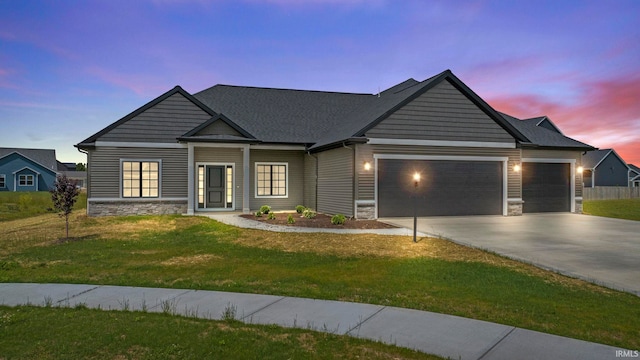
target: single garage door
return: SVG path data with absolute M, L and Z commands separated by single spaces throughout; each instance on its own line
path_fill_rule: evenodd
M 413 203 L 417 201 L 417 216 L 453 216 L 476 215 L 501 215 L 503 210 L 502 162 L 496 161 L 464 161 L 418 160 L 378 159 L 378 217 L 392 217 L 413 216 Z M 414 187 L 412 177 L 415 171 L 420 172 L 422 177 L 417 191 Z
M 522 197 L 524 202 L 523 209 L 523 213 L 548 212 L 566 212 L 570 211 L 570 164 L 566 163 L 541 163 L 529 162 L 522 165 Z

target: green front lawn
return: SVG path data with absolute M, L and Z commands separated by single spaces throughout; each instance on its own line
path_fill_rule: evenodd
M 376 342 L 300 329 L 287 329 L 274 326 L 249 325 L 234 321 L 211 321 L 156 313 L 103 311 L 78 308 L 38 308 L 25 306 L 16 308 L 0 307 L 0 358 L 7 359 L 257 359 L 441 359 L 435 356 Z
M 632 220 L 640 221 L 640 199 L 622 199 L 620 200 L 585 200 L 583 203 L 583 213 L 598 216 Z
M 2 191 L 0 194 L 0 222 L 25 218 L 53 212 L 52 207 L 51 194 L 45 191 L 33 192 L 14 192 Z M 84 190 L 79 196 L 74 208 L 76 211 L 86 209 L 87 196 Z
M 65 222 L 52 214 L 3 223 L 5 229 L 0 235 L 0 282 L 49 282 L 123 285 L 217 290 L 363 302 L 439 312 L 484 320 L 627 348 L 640 348 L 640 327 L 636 326 L 640 315 L 640 298 L 566 277 L 475 249 L 471 249 L 439 239 L 426 238 L 415 244 L 409 238 L 371 235 L 278 233 L 234 228 L 205 218 L 176 216 L 89 218 L 75 214 L 71 222 L 71 241 L 62 241 Z

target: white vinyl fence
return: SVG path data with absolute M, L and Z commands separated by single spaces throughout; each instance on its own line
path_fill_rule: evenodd
M 583 188 L 583 200 L 598 200 L 617 199 L 621 199 L 640 198 L 640 187 L 617 187 L 602 186 L 598 187 L 588 188 Z

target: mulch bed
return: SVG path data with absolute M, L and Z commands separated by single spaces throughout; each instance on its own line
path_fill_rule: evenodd
M 318 213 L 316 217 L 312 219 L 308 219 L 295 212 L 276 212 L 275 214 L 276 218 L 271 220 L 266 219 L 268 215 L 262 215 L 261 217 L 257 217 L 253 214 L 246 214 L 240 215 L 241 217 L 252 220 L 271 224 L 295 227 L 326 228 L 349 229 L 380 229 L 397 228 L 394 226 L 373 220 L 357 220 L 348 218 L 343 225 L 333 225 L 331 222 L 331 216 L 329 215 Z M 293 216 L 295 223 L 291 225 L 286 222 L 289 214 Z

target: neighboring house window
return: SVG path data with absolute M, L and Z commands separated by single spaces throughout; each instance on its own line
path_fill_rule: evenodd
M 122 197 L 126 198 L 147 197 L 159 197 L 159 173 L 160 165 L 159 161 L 122 161 Z
M 6 186 L 6 182 L 5 178 L 6 178 L 4 174 L 0 174 L 0 188 L 5 188 Z
M 287 197 L 288 181 L 288 163 L 256 163 L 256 197 Z
M 19 186 L 33 186 L 34 184 L 34 176 L 32 175 L 19 175 Z

